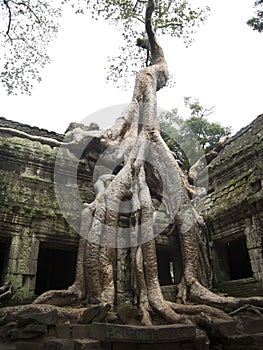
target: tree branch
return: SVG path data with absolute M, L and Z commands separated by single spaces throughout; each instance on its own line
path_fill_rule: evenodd
M 12 14 L 11 9 L 9 5 L 8 0 L 4 0 L 4 5 L 5 5 L 7 9 L 9 14 L 8 17 L 8 25 L 7 29 L 6 34 L 12 43 L 12 39 L 9 33 L 10 33 L 11 24 L 12 20 Z
M 148 37 L 151 56 L 152 60 L 151 65 L 161 63 L 165 62 L 163 50 L 157 42 L 154 30 L 153 31 L 152 19 L 152 15 L 155 9 L 156 3 L 156 1 L 152 0 L 148 0 L 145 16 L 145 24 L 146 32 Z
M 206 117 L 212 114 L 213 112 L 214 114 L 214 111 L 215 105 L 209 108 L 204 108 L 204 109 L 201 114 L 201 117 Z
M 20 130 L 15 129 L 6 127 L 0 127 L 0 132 L 11 134 L 11 135 L 23 138 L 26 138 L 32 141 L 37 141 L 41 143 L 50 145 L 52 147 L 59 147 L 63 145 L 67 145 L 67 143 L 63 143 L 55 139 L 49 138 L 50 137 L 38 136 L 32 135 L 27 133 Z
M 23 2 L 18 2 L 11 0 L 10 1 L 14 4 L 20 6 L 25 6 L 30 13 L 33 14 L 33 15 L 36 19 L 38 24 L 42 23 L 41 22 L 41 21 L 34 11 L 33 10 L 27 3 Z

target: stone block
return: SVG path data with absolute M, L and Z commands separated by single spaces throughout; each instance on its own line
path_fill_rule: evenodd
M 10 339 L 12 340 L 16 340 L 33 339 L 47 333 L 47 326 L 43 325 L 35 324 L 30 324 L 23 328 L 17 328 L 10 330 L 9 335 Z
M 50 340 L 46 340 L 45 343 L 45 350 L 75 350 L 74 347 L 74 341 L 71 339 L 54 339 Z
M 35 283 L 35 276 L 31 275 L 24 275 L 24 280 L 23 287 L 29 290 L 33 291 L 33 295 L 34 295 Z
M 71 330 L 73 339 L 80 338 L 87 338 L 89 334 L 89 326 L 85 325 L 78 324 L 74 325 L 74 323 L 71 327 Z
M 18 260 L 14 258 L 10 258 L 9 260 L 8 258 L 7 273 L 13 274 L 17 274 L 18 272 Z
M 43 343 L 31 342 L 17 342 L 16 345 L 16 350 L 44 350 L 45 348 Z
M 36 313 L 28 315 L 19 315 L 17 321 L 19 327 L 22 327 L 28 324 L 32 323 L 44 325 L 56 325 L 58 322 L 58 314 L 57 310 L 53 310 L 46 312 Z
M 75 350 L 99 350 L 101 349 L 100 344 L 101 343 L 97 340 L 91 339 L 76 339 L 74 340 L 75 346 Z M 127 348 L 126 350 L 128 350 Z
M 20 245 L 20 237 L 18 236 L 14 236 L 11 241 L 9 253 L 10 258 L 14 258 L 18 257 L 19 253 Z
M 134 342 L 133 344 L 129 343 L 115 343 L 113 344 L 112 345 L 112 350 L 124 350 L 122 349 L 129 350 L 137 350 L 137 346 Z M 151 344 L 150 346 L 152 346 Z
M 27 333 L 27 332 L 32 333 L 43 334 L 47 333 L 47 326 L 42 324 L 29 324 L 22 330 Z
M 24 270 L 24 274 L 29 275 L 35 275 L 37 271 L 37 265 L 38 261 L 36 260 L 30 260 L 30 258 L 27 262 L 27 264 Z
M 244 333 L 252 334 L 259 333 L 263 332 L 263 318 L 254 319 L 250 318 L 241 318 L 242 329 Z
M 39 249 L 40 242 L 39 239 L 36 238 L 34 234 L 33 234 L 31 242 L 31 247 L 29 255 L 29 259 L 32 260 L 36 260 L 38 259 Z
M 112 324 L 98 323 L 93 323 L 90 327 L 90 337 L 103 341 L 115 342 L 138 343 L 155 343 L 174 342 L 178 342 L 184 340 L 190 340 L 195 338 L 196 334 L 194 326 L 190 325 L 172 324 L 173 325 L 145 326 L 132 326 Z
M 246 349 L 253 350 L 259 350 L 263 349 L 263 333 L 256 333 L 258 334 L 250 335 L 237 335 L 226 338 L 222 340 L 223 344 L 223 349 L 226 350 L 248 350 Z
M 259 230 L 256 225 L 254 225 L 248 224 L 248 227 L 246 227 L 245 231 L 247 248 L 249 249 L 254 248 L 261 248 L 261 237 L 259 233 Z
M 48 325 L 50 326 L 47 326 L 47 331 L 48 337 L 51 337 L 56 338 L 57 336 L 56 326 L 52 325 Z
M 97 305 L 86 309 L 83 313 L 79 322 L 80 323 L 87 324 L 89 323 L 102 311 L 103 307 L 102 305 Z
M 256 258 L 256 257 L 251 258 L 250 256 L 250 259 L 252 270 L 254 273 L 262 272 L 263 270 L 262 264 L 263 262 L 262 256 L 260 255 Z M 261 252 L 260 252 L 260 254 L 263 254 Z
M 67 339 L 71 338 L 71 330 L 69 326 L 67 325 L 57 325 L 56 328 L 56 334 L 57 338 L 62 339 Z
M 209 350 L 210 348 L 210 341 L 206 333 L 203 331 L 196 329 L 196 338 L 194 339 L 190 342 L 187 343 L 189 343 L 191 347 L 190 349 L 201 350 Z M 185 350 L 185 348 L 186 347 L 182 346 L 182 350 Z
M 209 337 L 220 338 L 228 337 L 237 333 L 237 326 L 236 321 L 230 320 L 218 319 L 213 321 L 211 324 L 207 324 L 207 323 L 203 325 Z

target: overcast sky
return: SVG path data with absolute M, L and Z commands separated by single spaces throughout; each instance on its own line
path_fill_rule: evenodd
M 195 41 L 190 48 L 185 48 L 182 42 L 176 39 L 159 38 L 166 54 L 170 72 L 175 77 L 176 83 L 174 88 L 166 88 L 158 93 L 158 106 L 167 110 L 178 106 L 182 115 L 186 116 L 183 106 L 183 96 L 191 96 L 199 99 L 201 104 L 207 107 L 215 106 L 215 113 L 209 117 L 209 121 L 217 121 L 226 126 L 232 126 L 234 132 L 247 125 L 263 112 L 262 103 L 262 92 L 263 72 L 262 68 L 263 46 L 263 35 L 252 30 L 246 24 L 247 19 L 252 16 L 254 0 L 195 0 L 191 2 L 207 4 L 211 7 L 211 13 L 207 22 L 198 31 L 195 37 Z M 126 91 L 119 90 L 106 82 L 104 68 L 107 62 L 107 56 L 117 51 L 119 34 L 117 29 L 100 22 L 95 22 L 84 16 L 76 16 L 67 11 L 64 16 L 62 26 L 57 39 L 51 44 L 49 51 L 53 62 L 45 68 L 42 75 L 43 82 L 35 86 L 31 96 L 8 96 L 0 88 L 0 116 L 17 121 L 59 132 L 64 132 L 70 122 L 93 121 L 104 127 L 111 124 L 118 115 L 116 105 L 129 103 L 132 95 L 132 87 Z

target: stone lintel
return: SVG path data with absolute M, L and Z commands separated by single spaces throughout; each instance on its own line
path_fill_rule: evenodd
M 142 326 L 119 325 L 100 323 L 93 323 L 90 327 L 89 337 L 108 342 L 152 343 L 177 342 L 184 340 L 190 340 L 196 338 L 196 331 L 194 326 L 190 325 L 183 325 L 179 324 L 165 325 Z

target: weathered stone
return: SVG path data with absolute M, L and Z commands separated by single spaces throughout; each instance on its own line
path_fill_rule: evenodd
M 262 216 L 263 193 L 262 189 L 263 167 L 263 152 L 262 131 L 263 115 L 261 115 L 249 125 L 241 130 L 227 141 L 217 157 L 208 165 L 209 177 L 209 183 L 208 196 L 203 200 L 198 202 L 199 209 L 206 221 L 209 231 L 210 238 L 213 242 L 212 249 L 212 263 L 214 271 L 214 278 L 216 282 L 216 287 L 221 291 L 234 296 L 241 296 L 262 295 L 263 291 L 258 282 L 263 281 L 262 258 L 263 223 Z M 246 272 L 237 277 L 226 270 L 229 260 L 224 267 L 222 253 L 217 251 L 218 244 L 225 242 L 233 242 L 241 237 L 245 237 L 248 258 L 243 255 L 240 259 L 240 269 Z M 246 281 L 244 289 L 242 283 L 231 283 L 238 279 Z M 251 266 L 251 271 L 242 267 L 244 263 Z
M 7 337 L 10 331 L 11 330 L 17 327 L 17 323 L 15 322 L 10 322 L 6 324 L 5 324 L 0 327 L 0 339 L 3 339 Z
M 23 328 L 17 328 L 13 329 L 8 332 L 8 336 L 11 340 L 28 339 L 32 339 L 44 334 L 47 333 L 47 326 L 43 325 L 35 324 L 30 324 Z
M 101 349 L 100 344 L 100 342 L 96 340 L 92 339 L 76 339 L 74 340 L 75 346 L 74 350 L 99 350 Z
M 37 265 L 38 261 L 36 260 L 31 260 L 29 259 L 27 263 L 27 266 L 26 271 L 24 271 L 23 275 L 36 275 L 37 269 Z
M 74 343 L 73 339 L 54 339 L 52 340 L 46 340 L 45 343 L 45 350 L 74 350 Z
M 237 325 L 236 321 L 229 320 L 225 320 L 217 319 L 218 320 L 213 320 L 211 323 L 203 325 L 206 331 L 210 337 L 220 338 L 225 337 L 236 334 L 237 332 Z
M 21 327 L 25 326 L 32 323 L 46 325 L 56 325 L 58 322 L 58 314 L 57 310 L 53 310 L 46 312 L 38 313 L 27 315 L 19 315 L 17 321 L 18 326 Z
M 103 308 L 103 306 L 101 305 L 95 305 L 97 306 L 93 306 L 86 309 L 86 311 L 84 311 L 79 321 L 79 323 L 82 323 L 87 324 L 91 322 L 101 311 Z
M 104 305 L 103 307 L 97 315 L 93 318 L 92 322 L 102 322 L 110 309 L 111 309 L 111 305 L 109 304 Z
M 67 223 L 61 212 L 55 193 L 54 184 L 54 169 L 58 148 L 52 147 L 46 142 L 41 143 L 24 137 L 14 136 L 10 133 L 0 131 L 0 174 L 1 178 L 0 191 L 1 196 L 0 213 L 0 237 L 6 244 L 5 260 L 7 264 L 3 267 L 6 272 L 4 280 L 11 280 L 14 287 L 14 298 L 24 300 L 33 297 L 36 282 L 37 262 L 39 255 L 39 242 L 44 240 L 53 243 L 55 241 L 59 244 L 65 242 L 75 248 L 78 243 L 78 237 L 74 231 Z M 0 125 L 27 132 L 31 134 L 54 138 L 62 139 L 61 135 L 10 121 L 0 118 Z M 87 169 L 84 170 L 83 165 L 79 164 L 78 196 L 83 194 L 90 202 L 93 198 L 93 184 L 91 180 L 87 181 Z M 63 155 L 66 165 L 73 156 L 66 150 Z M 63 176 L 70 188 L 72 180 L 69 167 L 69 174 Z M 78 223 L 80 212 L 76 214 L 71 213 L 72 219 Z M 73 199 L 72 194 L 68 203 L 71 205 Z M 30 281 L 26 276 L 33 276 Z
M 69 339 L 71 336 L 71 330 L 69 326 L 70 325 L 65 325 L 61 324 L 63 325 L 57 325 L 56 328 L 56 335 L 58 339 Z
M 112 312 L 108 312 L 105 318 L 104 317 L 104 322 L 109 323 L 120 323 L 118 322 L 119 320 L 119 319 L 116 313 Z
M 190 340 L 196 337 L 194 326 L 186 325 L 170 325 L 152 326 L 148 327 L 144 326 L 135 326 L 115 325 L 100 323 L 93 323 L 90 328 L 90 337 L 103 341 L 119 342 L 154 343 L 159 343 L 173 341 Z
M 89 326 L 86 325 L 74 324 L 72 325 L 71 326 L 71 332 L 72 336 L 74 339 L 79 338 L 87 338 L 89 334 Z
M 259 333 L 263 332 L 263 318 L 257 318 L 242 317 L 240 319 L 242 330 L 244 333 L 251 334 Z
M 124 324 L 135 325 L 139 322 L 136 322 L 136 318 L 138 314 L 138 310 L 135 306 L 125 303 L 120 305 L 117 308 L 117 313 L 120 319 L 123 323 Z
M 262 181 L 263 169 L 262 126 L 263 116 L 260 117 L 229 140 L 219 155 L 209 166 L 209 194 L 200 205 L 207 222 L 210 238 L 210 246 L 213 252 L 212 264 L 215 272 L 215 280 L 219 289 L 230 294 L 242 296 L 251 295 L 263 295 L 262 283 L 263 279 L 262 257 L 263 221 L 262 215 L 263 203 Z M 39 242 L 57 243 L 64 242 L 77 248 L 78 238 L 63 218 L 55 196 L 53 176 L 57 150 L 47 144 L 32 141 L 31 139 L 16 137 L 0 133 L 0 171 L 1 179 L 0 190 L 2 194 L 0 208 L 0 235 L 2 240 L 11 241 L 6 269 L 5 280 L 11 280 L 16 292 L 15 297 L 22 300 L 33 296 L 39 252 Z M 198 346 L 197 337 L 191 337 L 192 328 L 181 328 L 177 325 L 154 327 L 123 328 L 119 324 L 113 328 L 109 325 L 90 325 L 72 328 L 72 335 L 68 327 L 56 332 L 57 336 L 64 339 L 49 344 L 56 349 L 73 346 L 71 341 L 67 342 L 70 336 L 84 337 L 89 328 L 99 335 L 103 340 L 121 342 L 137 341 L 136 336 L 142 344 L 138 345 L 140 349 L 156 348 L 165 341 L 167 348 L 178 345 L 182 349 L 191 349 L 191 346 L 202 349 L 207 349 L 207 339 L 200 337 Z M 215 321 L 206 328 L 211 338 L 230 339 L 226 346 L 235 348 L 236 344 L 258 346 L 258 350 L 262 344 L 262 320 L 243 319 L 242 327 L 246 333 L 258 332 L 258 336 L 231 336 L 236 333 L 236 324 L 226 321 Z M 215 252 L 217 244 L 228 244 L 241 237 L 245 239 L 252 273 L 248 272 L 247 277 L 237 280 L 230 280 L 236 278 L 219 253 Z M 93 149 L 85 151 L 90 154 L 89 160 L 79 164 L 79 186 L 81 195 L 91 201 L 93 197 L 92 169 L 87 166 L 88 161 L 94 167 L 101 150 L 98 144 Z M 123 281 L 127 276 L 127 250 L 117 254 L 115 270 L 117 277 L 117 291 L 118 303 L 127 297 L 130 287 Z M 11 337 L 16 335 L 26 339 L 40 334 L 41 325 L 51 325 L 49 331 L 55 323 L 45 323 L 33 318 L 17 321 L 20 327 L 28 325 L 25 329 L 13 329 L 10 333 Z M 81 322 L 86 323 L 102 320 L 108 310 L 95 307 L 85 313 Z M 133 311 L 124 308 L 118 310 L 121 320 L 126 323 L 134 323 L 136 316 Z M 63 186 L 66 190 L 77 185 L 72 182 L 72 176 L 66 177 L 61 166 Z M 171 243 L 166 230 L 158 242 L 167 246 Z M 120 217 L 120 224 L 128 226 L 129 218 L 123 213 Z M 166 223 L 167 216 L 163 213 L 158 219 L 160 224 Z M 172 299 L 173 290 L 176 286 L 169 288 L 163 288 Z M 74 199 L 66 192 L 65 202 L 70 204 Z M 65 165 L 70 157 L 70 152 L 65 151 Z M 77 223 L 79 214 L 73 214 L 72 220 Z M 88 342 L 80 342 L 78 346 L 88 346 Z M 66 170 L 70 173 L 71 168 Z
M 58 337 L 57 334 L 56 326 L 54 325 L 48 325 L 47 328 L 47 336 L 49 337 L 53 337 L 64 338 L 62 337 Z
M 17 342 L 16 345 L 16 350 L 44 350 L 45 348 L 43 343 L 31 342 Z
M 254 350 L 259 350 L 263 348 L 263 333 L 257 333 L 259 334 L 249 335 L 237 335 L 228 337 L 222 340 L 224 350 L 247 350 L 245 349 Z

